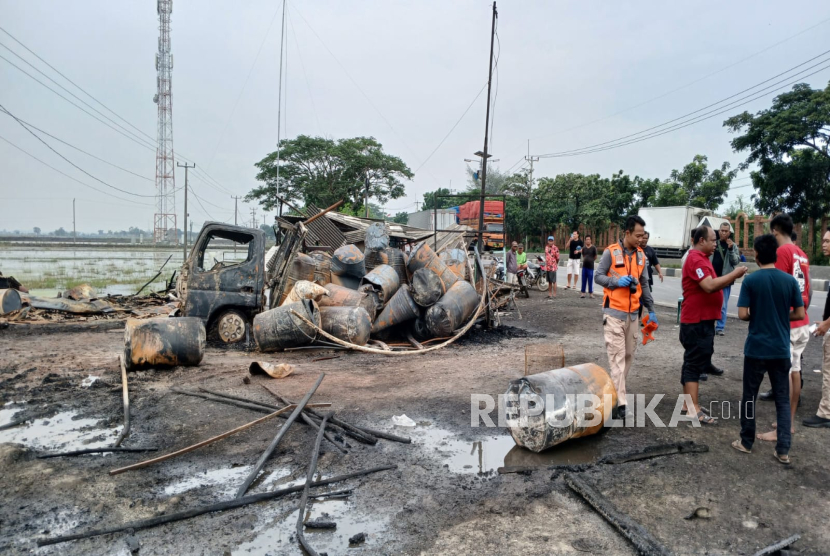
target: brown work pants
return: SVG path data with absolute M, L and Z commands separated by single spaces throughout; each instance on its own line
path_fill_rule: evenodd
M 622 320 L 605 315 L 604 336 L 609 362 L 611 378 L 617 391 L 618 401 L 618 406 L 626 404 L 626 380 L 632 364 L 637 345 L 636 340 L 638 325 L 637 321 L 629 318 Z
M 826 419 L 830 419 L 830 342 L 827 341 L 830 334 L 825 334 L 823 344 L 822 379 L 822 387 L 821 398 L 817 414 L 818 416 Z

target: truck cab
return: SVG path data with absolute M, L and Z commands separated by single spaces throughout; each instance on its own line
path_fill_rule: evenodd
M 262 230 L 231 225 L 218 222 L 208 222 L 203 227 L 180 271 L 176 291 L 182 303 L 182 316 L 202 318 L 209 333 L 226 343 L 236 343 L 245 340 L 247 326 L 252 322 L 253 316 L 263 310 L 265 299 L 264 293 L 265 275 L 264 263 L 266 236 Z

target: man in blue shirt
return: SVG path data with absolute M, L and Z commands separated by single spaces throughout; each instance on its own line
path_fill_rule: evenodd
M 733 442 L 732 447 L 741 452 L 750 453 L 755 439 L 755 403 L 764 375 L 768 374 L 775 398 L 777 421 L 777 440 L 774 455 L 780 463 L 790 464 L 789 453 L 791 441 L 791 420 L 789 395 L 790 345 L 790 322 L 804 319 L 805 310 L 799 286 L 794 277 L 775 268 L 778 244 L 772 233 L 756 237 L 754 242 L 755 256 L 760 269 L 746 277 L 743 282 L 738 302 L 739 318 L 750 323 L 744 350 L 743 392 L 740 412 L 741 430 L 740 439 Z

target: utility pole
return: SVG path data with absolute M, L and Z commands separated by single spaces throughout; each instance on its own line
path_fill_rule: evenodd
M 533 181 L 533 163 L 541 159 L 537 156 L 530 156 L 530 141 L 528 138 L 528 154 L 525 159 L 529 164 L 528 190 L 527 209 L 529 213 L 530 208 L 530 204 L 532 191 Z M 525 245 L 529 248 L 528 237 L 526 233 L 525 241 Z
M 491 156 L 488 152 L 489 131 L 490 123 L 491 94 L 493 67 L 494 44 L 496 19 L 498 15 L 497 10 L 496 3 L 494 0 L 493 5 L 491 32 L 491 40 L 489 61 L 488 68 L 488 87 L 485 130 L 484 143 L 483 152 L 474 154 L 481 155 L 481 167 L 482 171 L 481 180 L 481 189 L 477 244 L 479 251 L 483 251 L 484 208 L 485 204 L 487 159 Z
M 183 231 L 183 260 L 187 261 L 187 247 L 188 243 L 187 232 L 187 224 L 189 216 L 188 213 L 188 172 L 189 168 L 195 168 L 195 163 L 188 165 L 187 163 L 183 164 L 177 162 L 177 167 L 185 167 L 184 200 L 184 208 Z
M 370 181 L 368 175 L 367 175 L 365 179 L 365 202 L 364 200 L 365 208 L 365 217 L 369 219 L 369 203 L 368 205 L 369 193 Z
M 280 183 L 279 179 L 280 165 L 281 118 L 282 98 L 282 91 L 283 59 L 288 56 L 284 54 L 284 45 L 287 46 L 285 21 L 286 11 L 286 3 L 283 1 L 281 32 L 280 55 L 279 83 L 278 88 L 278 112 L 276 164 L 276 191 L 278 198 L 280 194 Z M 282 202 L 280 199 L 278 213 L 282 217 Z
M 237 209 L 239 196 L 231 196 L 232 200 L 233 198 L 235 202 L 234 221 L 234 225 L 238 225 L 237 219 L 238 211 L 238 207 Z
M 256 228 L 257 227 L 256 218 L 256 208 L 252 206 L 251 211 L 252 218 L 251 222 L 251 226 L 252 228 Z
M 76 227 L 75 208 L 75 198 L 73 198 L 73 244 L 76 243 Z

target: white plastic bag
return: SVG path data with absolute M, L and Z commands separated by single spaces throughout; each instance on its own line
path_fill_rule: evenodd
M 415 427 L 417 423 L 404 414 L 403 414 L 399 416 L 393 416 L 392 419 L 393 424 L 397 426 L 410 427 Z

